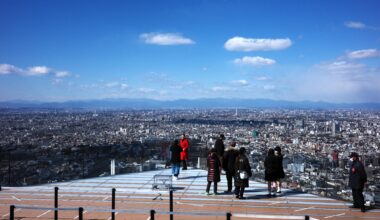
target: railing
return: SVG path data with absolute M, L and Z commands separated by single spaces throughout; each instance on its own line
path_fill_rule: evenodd
M 116 213 L 140 214 L 149 216 L 148 219 L 153 220 L 155 219 L 156 215 L 169 215 L 170 220 L 173 220 L 175 215 L 188 216 L 200 216 L 221 217 L 225 217 L 226 220 L 230 220 L 234 217 L 245 218 L 249 218 L 253 219 L 257 218 L 261 219 L 265 218 L 270 219 L 282 219 L 305 220 L 316 220 L 308 215 L 304 216 L 289 216 L 277 215 L 279 216 L 271 215 L 257 214 L 235 213 L 228 212 L 224 213 L 214 213 L 206 212 L 208 213 L 196 212 L 173 212 L 173 190 L 170 190 L 169 211 L 163 211 L 149 210 L 149 212 L 146 210 L 115 210 L 115 194 L 116 190 L 114 187 L 112 190 L 112 202 L 111 209 L 98 209 L 88 208 L 84 209 L 83 207 L 73 208 L 58 208 L 58 187 L 54 187 L 54 208 L 46 207 L 38 207 L 26 206 L 12 205 L 10 206 L 9 219 L 13 220 L 16 218 L 15 211 L 16 209 L 39 210 L 54 211 L 54 220 L 58 220 L 58 211 L 77 211 L 78 215 L 73 219 L 83 220 L 83 216 L 86 211 L 91 212 L 106 213 L 111 213 L 110 220 L 116 220 Z

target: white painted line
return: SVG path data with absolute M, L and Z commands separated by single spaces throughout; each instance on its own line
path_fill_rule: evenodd
M 10 213 L 8 213 L 4 215 L 1 217 L 6 217 L 10 215 Z M 14 211 L 17 212 L 21 210 L 21 208 L 19 208 Z
M 269 205 L 273 205 L 278 204 L 283 202 L 281 201 L 276 201 L 278 202 L 269 203 Z
M 188 203 L 176 202 L 176 204 L 185 205 L 189 205 L 199 207 L 204 207 L 204 204 L 200 204 Z
M 343 213 L 339 214 L 330 216 L 324 217 L 325 219 L 339 216 L 345 215 L 345 213 Z
M 73 218 L 74 219 L 78 219 L 79 217 L 79 215 Z M 84 210 L 83 215 L 88 212 L 86 210 L 85 212 Z
M 106 201 L 109 197 L 110 196 L 106 196 L 103 200 L 104 201 Z
M 18 201 L 20 201 L 22 200 L 14 196 L 12 196 L 12 198 Z
M 36 217 L 38 218 L 42 217 L 42 216 L 47 214 L 52 211 L 50 210 L 47 211 Z
M 315 208 L 316 207 L 311 206 L 313 207 L 309 207 L 296 210 L 294 211 L 297 212 L 302 211 Z

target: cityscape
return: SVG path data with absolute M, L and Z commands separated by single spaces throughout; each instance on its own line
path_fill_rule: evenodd
M 373 110 L 338 109 L 334 110 L 300 109 L 228 108 L 230 109 L 186 109 L 108 110 L 22 109 L 2 109 L 0 113 L 1 133 L 0 145 L 1 153 L 1 185 L 22 186 L 100 176 L 110 175 L 110 160 L 116 160 L 116 174 L 162 169 L 169 166 L 169 145 L 185 131 L 190 141 L 189 165 L 193 167 L 205 168 L 205 160 L 208 150 L 214 147 L 215 140 L 221 134 L 226 135 L 225 146 L 233 141 L 237 143 L 237 147 L 244 147 L 248 149 L 254 180 L 264 182 L 264 159 L 269 148 L 280 146 L 283 151 L 286 177 L 282 183 L 283 187 L 333 198 L 350 200 L 351 192 L 348 187 L 349 157 L 350 152 L 358 152 L 368 175 L 368 186 L 364 192 L 378 203 L 379 199 L 380 177 L 380 112 Z M 333 156 L 335 150 L 338 157 Z

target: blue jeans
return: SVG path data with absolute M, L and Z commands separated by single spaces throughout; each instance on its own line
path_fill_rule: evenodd
M 180 167 L 180 163 L 172 163 L 172 173 L 174 176 L 178 176 L 179 175 Z

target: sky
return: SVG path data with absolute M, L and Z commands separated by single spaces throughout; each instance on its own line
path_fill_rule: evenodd
M 0 0 L 0 101 L 21 100 L 56 102 L 75 100 L 118 98 L 144 98 L 160 100 L 211 98 L 222 98 L 267 99 L 297 101 L 322 101 L 340 103 L 380 102 L 380 0 L 310 0 L 306 1 L 286 0 L 143 0 L 32 0 Z

